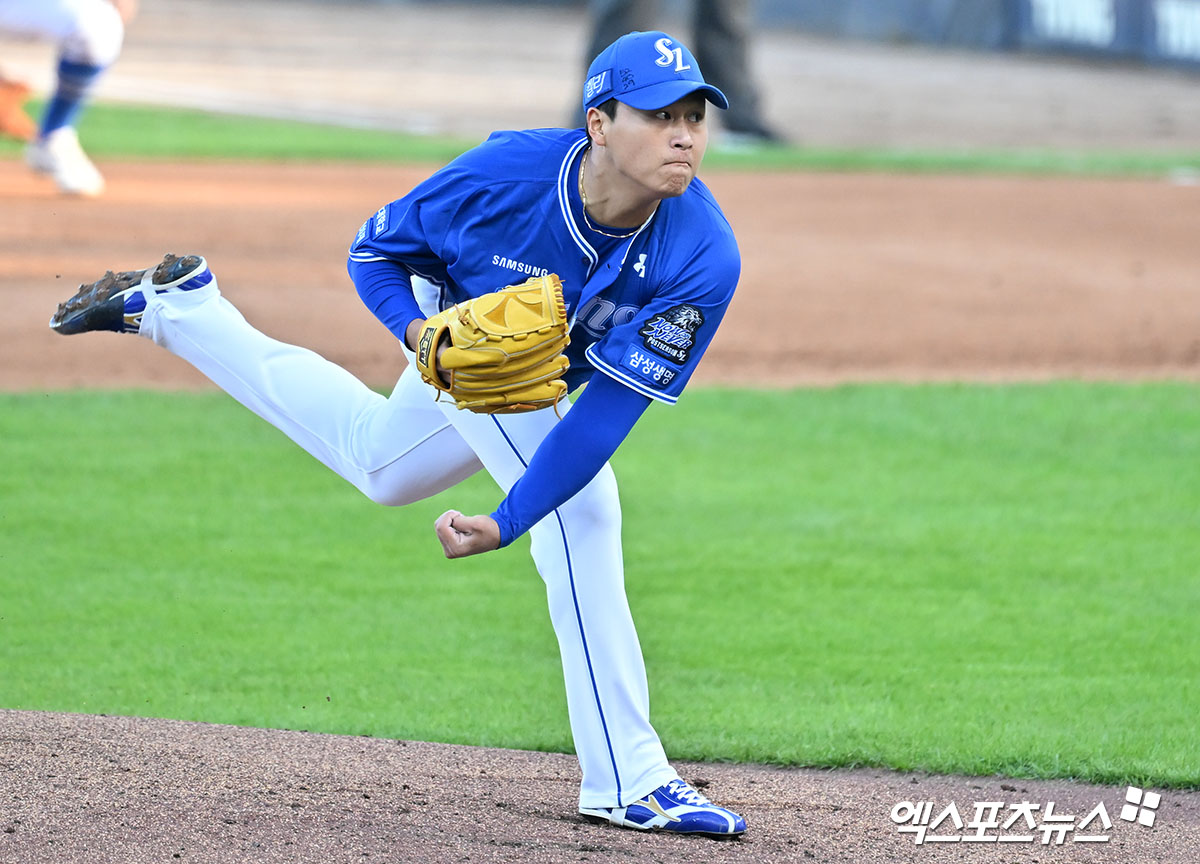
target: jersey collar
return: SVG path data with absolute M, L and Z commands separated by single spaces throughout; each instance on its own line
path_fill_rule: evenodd
M 589 278 L 599 263 L 599 254 L 586 237 L 584 230 L 576 221 L 572 204 L 572 195 L 576 195 L 574 179 L 577 175 L 576 161 L 589 143 L 589 138 L 585 136 L 571 146 L 561 162 L 558 178 L 558 194 L 561 214 L 566 228 L 572 239 L 588 259 L 588 272 Z M 633 243 L 650 224 L 660 208 L 656 208 L 649 218 L 630 236 L 626 245 L 620 254 L 622 266 Z

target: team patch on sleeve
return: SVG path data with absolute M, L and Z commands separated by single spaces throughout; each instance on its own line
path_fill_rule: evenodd
M 643 344 L 645 348 L 680 365 L 687 364 L 694 341 L 694 334 L 704 322 L 704 316 L 700 309 L 690 304 L 680 304 L 652 317 L 639 332 L 643 339 Z
M 622 368 L 659 387 L 665 387 L 678 375 L 678 370 L 671 368 L 638 346 L 634 345 L 627 349 L 621 364 Z

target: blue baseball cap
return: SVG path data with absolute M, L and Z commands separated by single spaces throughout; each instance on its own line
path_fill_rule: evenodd
M 667 34 L 659 31 L 635 31 L 622 36 L 601 52 L 590 65 L 583 90 L 583 109 L 595 107 L 613 98 L 641 110 L 655 110 L 669 105 L 694 92 L 702 92 L 707 99 L 721 109 L 728 109 L 728 100 L 720 90 L 706 83 L 695 59 L 687 47 Z

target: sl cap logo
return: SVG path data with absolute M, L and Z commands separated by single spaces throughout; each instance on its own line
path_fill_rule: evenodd
M 674 71 L 680 73 L 691 69 L 691 65 L 684 62 L 683 51 L 681 47 L 672 47 L 672 39 L 664 37 L 655 41 L 655 48 L 660 56 L 655 61 L 656 65 L 663 67 L 668 67 L 674 64 Z

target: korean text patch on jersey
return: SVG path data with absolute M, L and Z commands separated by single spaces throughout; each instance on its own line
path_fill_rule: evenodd
M 626 351 L 621 365 L 623 370 L 633 373 L 657 387 L 667 387 L 680 371 L 673 368 L 657 357 L 636 345 L 632 345 Z

